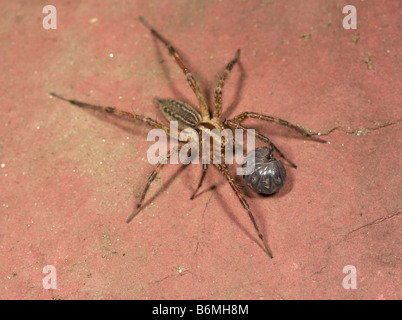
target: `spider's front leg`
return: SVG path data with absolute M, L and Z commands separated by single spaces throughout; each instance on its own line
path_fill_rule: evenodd
M 167 40 L 161 35 L 151 26 L 147 23 L 143 17 L 138 17 L 138 19 L 146 28 L 150 30 L 152 34 L 164 44 L 168 50 L 170 55 L 172 56 L 185 75 L 188 82 L 198 101 L 201 110 L 201 114 L 203 119 L 209 119 L 210 117 L 209 112 L 205 98 L 200 89 L 199 86 L 194 77 L 188 68 L 181 59 L 176 49 L 172 46 L 168 40 Z
M 62 96 L 54 93 L 50 93 L 51 96 L 70 103 L 84 109 L 91 109 L 97 111 L 101 111 L 106 112 L 115 116 L 120 117 L 132 119 L 141 121 L 155 128 L 164 130 L 167 135 L 171 137 L 171 133 L 169 127 L 151 118 L 124 111 L 118 109 L 113 107 L 107 106 L 94 105 L 79 101 L 65 98 Z
M 222 92 L 226 79 L 233 68 L 233 67 L 238 61 L 240 57 L 240 49 L 236 50 L 236 55 L 234 59 L 228 63 L 221 77 L 220 78 L 218 85 L 215 91 L 215 99 L 213 117 L 217 119 L 219 119 L 221 115 L 222 111 Z

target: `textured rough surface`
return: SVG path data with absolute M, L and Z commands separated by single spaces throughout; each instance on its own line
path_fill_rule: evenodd
M 348 1 L 357 7 L 358 30 L 345 30 L 342 26 L 344 0 L 292 1 L 152 1 L 144 0 L 133 3 L 126 1 L 57 1 L 57 30 L 43 30 L 42 25 L 44 1 L 8 1 L 1 4 L 0 51 L 2 59 L 0 86 L 0 298 L 47 299 L 129 299 L 400 299 L 401 259 L 401 168 L 400 155 L 401 127 L 400 0 Z M 223 92 L 224 116 L 233 116 L 243 111 L 260 112 L 280 117 L 324 133 L 330 144 L 325 145 L 309 141 L 282 127 L 250 120 L 247 124 L 260 129 L 299 167 L 295 170 L 287 166 L 288 177 L 285 185 L 277 195 L 262 197 L 245 190 L 252 209 L 274 254 L 271 261 L 263 251 L 248 217 L 229 186 L 214 168 L 210 169 L 200 193 L 193 201 L 189 200 L 201 174 L 201 167 L 193 165 L 185 169 L 177 165 L 167 166 L 152 186 L 145 209 L 128 225 L 124 221 L 132 212 L 144 184 L 153 167 L 147 162 L 146 151 L 152 143 L 145 141 L 149 127 L 87 112 L 61 101 L 49 98 L 49 91 L 74 99 L 111 106 L 161 119 L 162 115 L 153 103 L 153 97 L 172 98 L 194 105 L 196 101 L 181 72 L 164 49 L 135 18 L 143 16 L 175 45 L 195 76 L 210 102 L 220 73 L 241 47 L 241 64 L 233 69 Z M 53 264 L 57 271 L 57 289 L 45 290 L 42 285 L 43 267 Z M 343 289 L 343 267 L 353 265 L 357 271 L 357 290 Z

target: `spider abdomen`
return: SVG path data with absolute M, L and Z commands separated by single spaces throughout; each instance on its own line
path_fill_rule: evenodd
M 177 121 L 179 129 L 191 128 L 195 128 L 201 120 L 201 115 L 191 106 L 183 102 L 177 100 L 171 99 L 165 99 L 155 98 L 154 100 L 157 102 L 163 114 L 168 121 Z
M 272 152 L 273 151 L 266 147 L 260 147 L 248 153 L 244 160 L 243 167 L 255 167 L 251 174 L 245 175 L 243 176 L 248 186 L 258 193 L 267 194 L 272 194 L 278 191 L 283 186 L 286 179 L 286 171 L 281 161 L 277 159 L 273 158 Z

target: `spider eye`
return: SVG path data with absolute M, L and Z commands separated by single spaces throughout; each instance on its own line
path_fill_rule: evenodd
M 242 176 L 244 179 L 247 185 L 257 193 L 268 194 L 272 194 L 278 191 L 283 186 L 286 179 L 286 171 L 281 161 L 273 158 L 271 150 L 265 146 L 254 150 L 248 153 L 243 163 L 243 167 L 248 167 L 254 165 L 254 170 L 251 174 Z

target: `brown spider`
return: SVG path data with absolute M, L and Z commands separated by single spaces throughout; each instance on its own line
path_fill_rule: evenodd
M 237 116 L 231 119 L 220 120 L 222 109 L 222 90 L 226 79 L 233 67 L 238 62 L 240 55 L 240 49 L 237 50 L 235 58 L 228 63 L 220 79 L 217 87 L 215 91 L 213 116 L 211 117 L 206 101 L 195 79 L 189 70 L 180 58 L 175 48 L 140 16 L 138 20 L 158 39 L 165 45 L 172 56 L 185 75 L 188 82 L 198 101 L 201 114 L 191 106 L 183 102 L 171 99 L 163 99 L 155 98 L 163 114 L 168 121 L 177 121 L 179 129 L 191 128 L 195 129 L 200 136 L 204 132 L 214 129 L 221 131 L 226 128 L 243 130 L 245 133 L 247 128 L 241 124 L 245 119 L 252 118 L 272 122 L 289 127 L 299 133 L 306 137 L 311 137 L 316 134 L 301 126 L 295 125 L 279 118 L 274 117 L 252 112 L 244 112 Z M 120 110 L 113 107 L 94 105 L 74 100 L 67 99 L 54 93 L 50 95 L 82 108 L 105 111 L 116 116 L 129 118 L 142 121 L 155 128 L 162 129 L 167 135 L 171 136 L 170 128 L 165 125 L 151 118 Z M 272 254 L 256 222 L 243 193 L 236 184 L 232 176 L 229 172 L 227 164 L 212 163 L 226 179 L 234 191 L 248 215 L 257 233 L 263 244 L 266 253 L 272 258 Z M 149 177 L 142 193 L 138 204 L 135 211 L 127 218 L 127 223 L 131 221 L 137 214 L 140 210 L 149 187 L 163 167 L 166 162 L 160 161 Z M 268 145 L 271 152 L 275 150 L 279 156 L 289 162 L 292 167 L 296 168 L 295 164 L 288 160 L 270 140 L 269 138 L 255 131 L 255 137 L 261 140 Z M 203 164 L 203 171 L 198 185 L 191 197 L 191 201 L 199 189 L 202 185 L 208 169 L 208 164 Z M 165 157 L 166 160 L 170 159 L 172 153 L 169 151 Z M 314 140 L 325 143 L 326 141 L 314 137 Z M 176 151 L 180 151 L 180 145 Z

